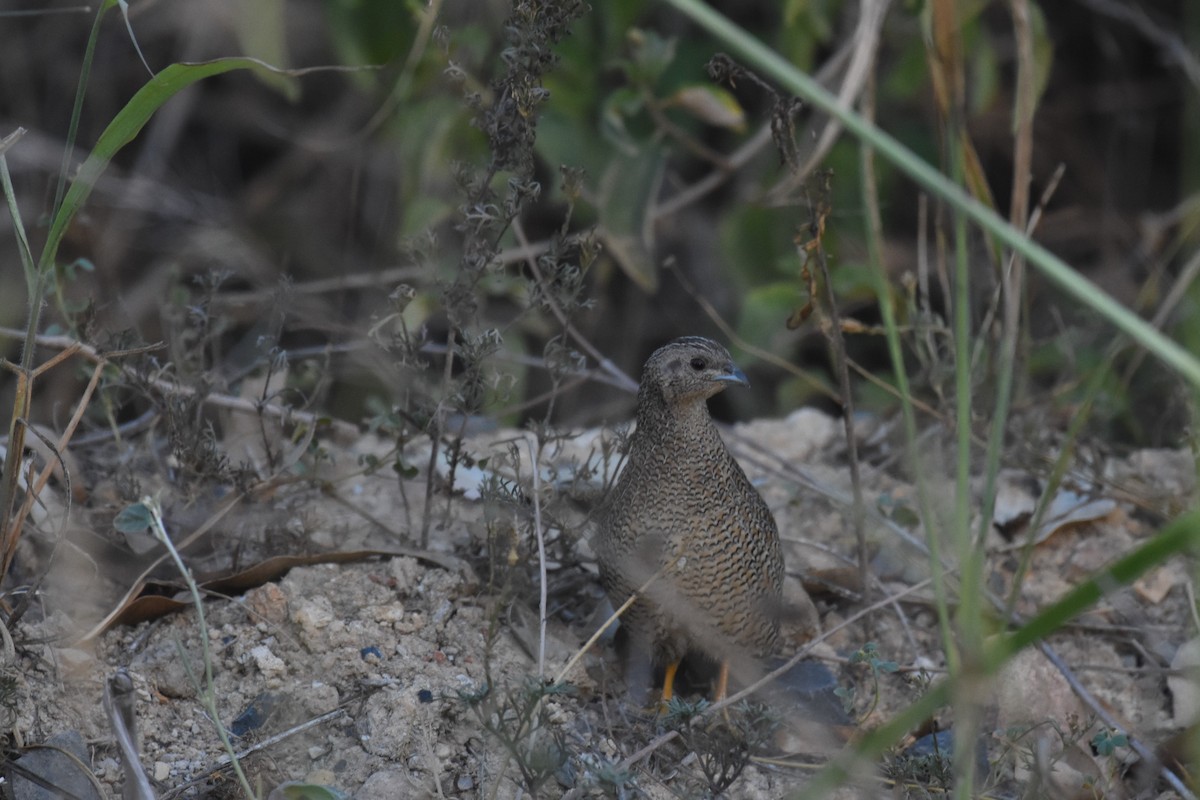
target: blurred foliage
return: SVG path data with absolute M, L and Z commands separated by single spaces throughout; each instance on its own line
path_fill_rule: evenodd
M 210 392 L 267 406 L 349 420 L 395 442 L 394 457 L 362 464 L 426 482 L 420 531 L 406 518 L 407 533 L 425 547 L 457 470 L 479 466 L 462 447 L 468 432 L 496 424 L 530 424 L 540 446 L 556 441 L 551 428 L 627 419 L 632 401 L 628 377 L 656 345 L 686 332 L 728 338 L 757 391 L 714 399 L 718 415 L 783 414 L 806 402 L 835 409 L 824 261 L 850 359 L 862 367 L 852 387 L 859 411 L 890 415 L 896 405 L 870 264 L 877 243 L 890 283 L 880 293 L 899 322 L 915 393 L 938 413 L 954 407 L 954 364 L 971 364 L 979 418 L 989 417 L 997 340 L 997 291 L 1007 256 L 977 231 L 969 239 L 973 346 L 954 352 L 948 341 L 955 218 L 884 159 L 874 161 L 883 221 L 880 243 L 869 240 L 861 147 L 847 136 L 824 137 L 829 121 L 725 58 L 711 39 L 662 4 L 460 0 L 260 0 L 231 7 L 205 0 L 182 7 L 146 2 L 102 21 L 93 57 L 87 15 L 18 16 L 0 52 L 0 116 L 31 132 L 2 155 L 12 222 L 0 279 L 30 294 L 0 293 L 0 325 L 66 333 L 104 348 L 164 340 L 98 388 L 84 428 L 110 430 L 148 415 L 163 424 L 148 436 L 189 502 L 251 481 L 223 450 L 219 415 L 204 406 Z M 1145 4 L 1151 28 L 1129 26 L 1085 2 L 1032 4 L 1034 108 L 1015 109 L 1016 49 L 1009 4 L 996 0 L 913 0 L 892 4 L 876 46 L 859 32 L 871 0 L 753 0 L 716 4 L 762 41 L 837 91 L 865 45 L 874 77 L 851 93 L 886 131 L 950 175 L 961 165 L 974 196 L 1004 213 L 1013 184 L 1015 124 L 1034 112 L 1033 202 L 1049 189 L 1060 163 L 1066 175 L 1040 207 L 1036 236 L 1111 294 L 1195 348 L 1200 339 L 1196 303 L 1173 283 L 1195 244 L 1196 195 L 1194 117 L 1178 112 L 1196 94 L 1184 68 L 1166 58 L 1187 14 L 1165 0 Z M 1173 375 L 1118 341 L 1088 310 L 1029 278 L 1015 408 L 1050 426 L 1091 407 L 1099 434 L 1129 442 L 1177 445 L 1185 438 L 1192 408 Z M 569 756 L 553 737 L 517 749 L 540 724 L 542 687 L 495 700 L 500 724 L 529 792 L 550 781 Z M 56 370 L 16 403 L 12 377 L 0 384 L 15 432 L 20 417 L 53 424 L 82 393 L 80 373 Z M 737 776 L 753 748 L 743 739 L 697 742 L 730 758 L 700 761 L 709 789 L 718 793 Z M 16 253 L 23 218 L 34 251 L 50 253 L 36 283 Z M 1060 614 L 1029 634 L 1043 636 L 1101 596 L 1099 580 Z M 533 521 L 525 515 L 510 566 L 532 564 Z M 578 532 L 556 523 L 555 559 L 571 565 Z M 71 113 L 82 62 L 90 72 L 75 142 Z M 620 788 L 628 781 L 620 769 L 602 763 L 590 780 Z M 3 508 L 14 498 L 20 446 L 11 447 Z M 404 446 L 429 440 L 428 462 L 408 463 Z M 529 496 L 515 482 L 508 498 L 516 521 Z M 253 56 L 294 70 L 268 71 L 229 56 Z M 73 182 L 62 211 L 55 200 L 63 172 Z M 1145 554 L 1127 578 L 1155 562 Z M 148 84 L 140 53 L 157 72 Z
M 435 289 L 460 270 L 462 174 L 488 158 L 488 140 L 471 122 L 473 95 L 482 109 L 498 102 L 494 81 L 513 53 L 506 2 L 351 0 L 289 5 L 263 0 L 222 18 L 213 4 L 195 4 L 185 21 L 152 6 L 132 8 L 131 26 L 152 65 L 243 53 L 286 66 L 343 65 L 355 70 L 298 77 L 263 72 L 258 90 L 245 80 L 218 79 L 188 94 L 190 106 L 154 121 L 114 166 L 180 199 L 149 209 L 118 183 L 103 184 L 60 260 L 96 268 L 58 274 L 56 326 L 77 331 L 85 315 L 102 330 L 125 325 L 152 339 L 162 334 L 152 286 L 182 285 L 216 265 L 246 289 L 266 289 L 285 272 L 299 281 L 412 265 L 417 298 L 403 312 L 406 326 L 444 340 L 446 306 Z M 771 92 L 744 80 L 732 85 L 712 81 L 704 67 L 720 48 L 665 8 L 627 0 L 594 5 L 551 47 L 558 60 L 540 79 L 548 98 L 529 121 L 537 127 L 529 176 L 539 191 L 514 219 L 533 244 L 594 230 L 603 250 L 581 277 L 589 301 L 570 316 L 579 334 L 631 373 L 654 345 L 681 332 L 718 333 L 698 302 L 663 265 L 669 259 L 743 340 L 739 358 L 760 347 L 829 379 L 819 314 L 794 331 L 783 324 L 808 298 L 793 239 L 809 224 L 811 179 L 791 183 L 777 147 L 757 136 L 773 122 Z M 1032 24 L 1036 66 L 1034 197 L 1060 162 L 1067 170 L 1038 227 L 1041 239 L 1127 303 L 1153 304 L 1161 294 L 1137 294 L 1146 273 L 1167 277 L 1190 228 L 1147 239 L 1139 218 L 1168 212 L 1188 191 L 1174 165 L 1195 155 L 1172 106 L 1187 90 L 1181 73 L 1164 64 L 1156 43 L 1079 4 L 1034 4 Z M 1008 4 L 995 0 L 959 0 L 967 131 L 996 205 L 1007 208 L 1012 166 L 1014 43 Z M 944 130 L 931 80 L 931 2 L 893 3 L 878 48 L 873 114 L 881 126 L 931 162 L 945 164 Z M 842 136 L 816 165 L 829 177 L 832 212 L 823 239 L 842 312 L 864 324 L 849 345 L 871 368 L 883 349 L 871 326 L 878 318 L 867 274 L 858 146 Z M 717 5 L 783 55 L 837 87 L 853 50 L 860 5 L 843 0 L 791 0 Z M 81 53 L 82 16 L 21 19 L 21 42 L 55 42 L 55 47 L 16 46 L 6 54 L 4 117 L 56 139 L 63 137 L 62 112 L 72 95 L 75 66 L 41 53 Z M 919 218 L 913 185 L 877 159 L 887 266 L 897 285 L 919 270 L 942 271 L 949 217 L 932 201 Z M 529 314 L 528 267 L 503 258 L 476 283 L 481 323 L 504 332 L 504 353 L 534 357 L 563 330 L 550 314 Z M 113 18 L 102 31 L 80 142 L 85 148 L 145 77 L 124 27 Z M 1031 351 L 1026 389 L 1057 389 L 1065 363 L 1045 360 L 1068 327 L 1089 325 L 1036 281 L 1029 286 Z M 309 305 L 285 325 L 284 338 L 310 340 L 324 328 L 389 313 L 382 296 L 346 290 Z M 780 413 L 801 402 L 829 403 L 804 380 L 749 363 L 759 392 L 718 402 L 747 404 L 737 414 Z M 53 168 L 18 162 L 16 190 L 34 220 Z M 601 386 L 590 409 L 562 402 L 555 413 L 582 420 L 612 417 L 628 396 Z M 544 372 L 515 366 L 510 390 L 488 401 L 506 406 L 547 388 Z M 827 120 L 802 109 L 792 137 L 802 161 L 815 146 Z M 976 319 L 984 318 L 998 269 L 980 243 Z M 904 322 L 915 308 L 937 325 L 946 301 L 935 278 L 931 295 L 896 307 Z M 1149 11 L 1168 37 L 1178 10 L 1158 2 Z M 523 244 L 514 229 L 505 225 L 494 242 L 498 256 Z M 888 411 L 895 399 L 863 385 L 868 410 Z M 1126 401 L 1112 406 L 1118 416 L 1134 413 L 1138 381 L 1125 381 Z M 17 63 L 44 89 L 35 95 L 12 83 Z M 1190 303 L 1175 314 L 1185 339 L 1198 329 Z M 116 315 L 111 304 L 141 282 L 147 290 Z M 565 196 L 559 169 L 580 170 L 575 197 Z M 1071 365 L 1103 360 L 1096 350 L 1064 354 Z M 1148 97 L 1127 110 L 1105 98 Z M 1 303 L 2 323 L 16 324 L 17 309 Z M 173 37 L 185 30 L 195 34 L 184 51 Z M 712 186 L 690 199 L 686 193 L 707 180 Z M 507 416 L 510 423 L 540 411 L 536 408 Z M 341 411 L 362 419 L 364 406 Z

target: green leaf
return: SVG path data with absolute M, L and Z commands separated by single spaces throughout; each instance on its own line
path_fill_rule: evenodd
M 271 64 L 282 65 L 290 62 L 286 40 L 286 18 L 284 0 L 243 0 L 233 5 L 232 24 L 243 52 L 247 55 L 261 59 Z M 258 77 L 264 83 L 280 92 L 290 101 L 297 101 L 300 92 L 299 83 L 295 78 L 279 72 L 259 72 Z
M 622 63 L 630 82 L 642 86 L 652 86 L 675 59 L 676 45 L 674 38 L 664 38 L 651 31 L 636 28 L 629 31 L 626 38 L 631 47 L 632 55 L 630 60 Z
M 626 120 L 640 113 L 644 106 L 644 99 L 641 93 L 631 88 L 623 87 L 612 92 L 605 99 L 601 109 L 601 126 L 602 134 L 625 153 L 634 156 L 639 149 L 635 136 L 629 132 Z
M 682 87 L 664 101 L 667 105 L 679 107 L 706 124 L 742 132 L 746 128 L 744 111 L 733 94 L 722 88 L 705 84 L 696 84 Z
M 737 329 L 741 338 L 750 343 L 762 347 L 770 347 L 786 319 L 807 299 L 797 279 L 786 279 L 757 286 L 746 293 L 738 321 Z
M 606 250 L 630 278 L 647 293 L 654 293 L 658 283 L 658 269 L 653 257 L 653 226 L 650 219 L 651 204 L 657 196 L 663 173 L 665 159 L 660 148 L 647 147 L 631 159 L 617 155 L 611 161 L 601 181 L 598 194 L 598 208 L 600 223 L 598 233 Z
M 1124 333 L 1176 370 L 1195 387 L 1200 387 L 1200 360 L 1087 279 L 1041 245 L 1010 225 L 991 208 L 983 205 L 931 165 L 852 109 L 841 104 L 833 94 L 760 41 L 729 21 L 702 0 L 666 0 L 669 4 L 711 33 L 736 56 L 787 91 L 840 121 L 848 132 L 861 140 L 923 187 L 965 215 L 998 240 L 1026 258 L 1030 264 L 1063 291 L 1111 322 Z
M 23 128 L 18 129 L 0 140 L 0 179 L 12 218 L 27 286 L 27 295 L 32 298 L 36 285 L 36 275 L 31 250 L 13 188 L 5 154 L 7 150 L 22 138 L 25 132 Z
M 1117 733 L 1111 730 L 1102 730 L 1091 739 L 1091 744 L 1098 754 L 1102 756 L 1110 756 L 1118 747 L 1124 747 L 1128 745 L 1128 738 L 1126 734 L 1122 733 Z
M 119 512 L 113 521 L 113 525 L 116 530 L 124 534 L 131 534 L 142 533 L 152 526 L 152 516 L 148 507 L 139 502 L 126 507 Z
M 1014 125 L 1018 124 L 1020 113 L 1033 114 L 1049 82 L 1053 64 L 1054 50 L 1054 43 L 1041 8 L 1035 3 L 1030 4 L 1034 52 L 1034 95 L 1032 108 L 1023 110 L 1018 109 L 1014 117 Z
M 172 64 L 161 71 L 145 84 L 117 114 L 101 134 L 94 148 L 80 168 L 52 222 L 38 267 L 43 272 L 53 265 L 61 242 L 71 222 L 88 198 L 96 183 L 115 155 L 136 137 L 155 112 L 172 97 L 199 80 L 239 69 L 263 70 L 280 74 L 299 75 L 306 71 L 284 71 L 253 58 L 226 58 L 202 63 Z
M 278 786 L 269 793 L 268 800 L 347 800 L 348 795 L 334 788 L 322 785 L 299 782 L 286 782 Z

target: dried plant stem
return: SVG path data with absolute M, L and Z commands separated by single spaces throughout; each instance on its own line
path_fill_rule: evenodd
M 815 248 L 814 254 L 826 292 L 826 310 L 830 323 L 824 326 L 839 383 L 843 423 L 846 439 L 853 500 L 851 512 L 857 545 L 860 590 L 866 599 L 870 593 L 870 574 L 868 545 L 866 535 L 864 504 L 858 450 L 858 444 L 854 420 L 855 408 L 848 366 L 848 359 L 836 297 L 822 241 L 825 223 L 824 217 L 829 210 L 821 199 L 812 222 Z M 873 77 L 866 81 L 873 89 Z
M 859 13 L 855 31 L 846 46 L 850 47 L 849 60 L 837 97 L 838 102 L 848 108 L 852 107 L 856 98 L 868 91 L 867 86 L 873 79 L 873 72 L 880 41 L 880 33 L 892 0 L 859 0 Z M 826 120 L 820 135 L 810 150 L 805 162 L 771 189 L 764 201 L 768 205 L 786 204 L 788 199 L 826 158 L 842 132 L 843 126 L 836 116 L 831 116 Z
M 239 412 L 274 417 L 284 422 L 291 421 L 300 424 L 314 426 L 327 421 L 336 434 L 348 436 L 358 436 L 358 426 L 339 420 L 327 420 L 318 414 L 296 411 L 288 407 L 270 403 L 263 404 L 256 401 L 218 393 L 207 393 L 202 399 L 205 404 Z M 104 354 L 93 347 L 68 336 L 55 336 L 39 335 L 34 338 L 37 345 L 55 348 L 68 349 L 95 363 L 100 363 L 112 358 L 114 354 Z M 160 378 L 148 378 L 149 385 L 165 394 L 192 396 L 198 394 L 195 388 Z M 134 355 L 162 349 L 166 345 L 157 343 L 121 352 L 122 355 Z M 140 379 L 147 378 L 133 368 L 116 362 L 116 367 L 128 376 Z M 24 333 L 11 328 L 0 327 L 0 338 L 22 338 Z
M 243 760 L 252 755 L 275 745 L 291 737 L 340 718 L 346 716 L 345 702 L 342 706 L 313 718 L 293 727 L 255 743 L 235 755 L 238 760 Z M 174 788 L 162 795 L 161 800 L 171 800 L 184 794 L 190 789 L 204 781 L 223 768 L 225 764 L 217 764 L 192 777 L 189 781 Z
M 1080 683 L 1072 670 L 1050 645 L 1043 641 L 1036 646 L 1060 673 L 1076 695 L 1104 725 L 1112 729 L 1127 732 L 1129 745 L 1141 758 L 1146 765 L 1157 765 L 1158 776 L 1177 791 L 1181 797 L 1190 800 L 1196 800 L 1196 795 L 1186 787 L 1177 775 L 1167 766 L 1137 737 L 1127 730 L 1125 726 L 1115 718 L 1108 708 Z
M 432 415 L 429 424 L 430 452 L 426 478 L 425 492 L 420 541 L 422 548 L 427 548 L 433 513 L 433 491 L 437 473 L 436 468 L 441 443 L 443 400 L 439 402 Z M 453 364 L 455 353 L 453 333 L 448 338 L 442 380 L 442 393 L 443 399 L 448 395 L 452 381 Z M 453 478 L 451 474 L 450 485 L 453 486 Z
M 545 678 L 545 657 L 548 608 L 548 581 L 544 531 L 542 523 L 541 504 L 540 461 L 542 450 L 542 440 L 540 434 L 535 437 L 535 443 L 526 442 L 529 447 L 532 464 L 533 507 L 535 534 L 538 551 L 539 583 L 539 635 L 538 658 L 538 679 Z
M 59 353 L 37 368 L 31 366 L 35 345 L 26 339 L 21 366 L 15 366 L 5 360 L 1 364 L 16 373 L 17 379 L 2 477 L 0 481 L 0 570 L 0 580 L 7 574 L 19 540 L 20 525 L 9 524 L 10 513 L 16 497 L 22 455 L 32 401 L 32 388 L 36 378 L 71 356 L 77 348 L 71 348 Z
M 104 362 L 96 363 L 92 376 L 77 405 L 74 413 L 64 432 L 53 449 L 58 463 L 63 465 L 64 475 L 69 485 L 69 475 L 61 455 L 66 449 L 88 405 L 102 374 Z M 56 461 L 50 459 L 30 487 L 20 508 L 11 524 L 11 544 L 15 546 L 24 523 L 32 509 L 34 502 L 44 489 L 55 469 Z M 4 554 L 4 561 L 0 568 L 0 575 L 6 574 L 12 555 L 7 550 Z M 68 504 L 72 495 L 68 490 L 67 494 Z M 71 351 L 65 351 L 59 355 L 67 356 Z
M 650 221 L 655 222 L 678 212 L 695 203 L 716 189 L 734 175 L 765 147 L 772 142 L 771 124 L 766 124 L 735 151 L 724 159 L 724 164 L 714 169 L 703 178 L 681 190 L 671 197 L 652 206 L 650 213 Z
M 621 387 L 636 394 L 638 384 L 618 367 L 577 330 L 552 294 L 545 286 L 545 280 L 529 244 L 519 219 L 513 219 L 512 229 L 519 242 L 531 254 L 524 260 L 536 281 L 544 290 L 544 297 L 553 314 L 568 335 L 590 356 L 595 359 L 601 370 L 616 379 Z
M 1151 324 L 1159 330 L 1164 326 L 1176 308 L 1185 298 L 1200 274 L 1200 250 L 1197 250 L 1184 264 L 1151 319 Z M 1121 377 L 1121 385 L 1128 386 L 1147 355 L 1147 351 L 1139 349 L 1131 358 Z
M 155 795 L 139 759 L 137 740 L 135 705 L 136 695 L 132 679 L 123 667 L 106 680 L 102 705 L 116 741 L 125 781 L 123 800 L 154 800 Z
M 230 759 L 230 763 L 246 797 L 253 800 L 256 796 L 242 768 L 237 754 L 233 747 L 227 731 L 221 721 L 214 687 L 208 629 L 205 621 L 203 603 L 197 584 L 165 529 L 158 501 L 148 496 L 142 498 L 141 503 L 150 513 L 152 533 L 167 550 L 181 576 L 186 582 L 196 610 L 204 671 L 204 684 L 198 688 L 201 701 L 209 715 L 219 738 Z M 188 662 L 184 658 L 184 666 L 194 681 Z
M 581 647 L 556 676 L 553 682 L 561 683 L 579 661 L 610 627 L 649 589 L 651 585 L 669 569 L 673 568 L 683 556 L 680 555 L 656 571 L 618 608 L 603 623 Z
M 997 373 L 997 398 L 987 452 L 981 521 L 975 544 L 976 548 L 982 547 L 993 516 L 1000 456 L 1012 398 L 1021 319 L 1025 257 L 1013 250 L 1001 275 L 1003 307 L 1003 322 Z M 1036 105 L 1034 46 L 1028 0 L 1009 0 L 1017 49 L 1017 71 L 1014 130 L 1014 160 L 1009 222 L 1015 228 L 1029 232 L 1029 189 L 1031 180 L 1033 148 L 1033 122 Z M 976 347 L 981 347 L 989 329 L 985 326 Z
M 75 640 L 76 644 L 88 641 L 103 633 L 126 606 L 132 598 L 140 592 L 144 586 L 144 581 L 169 557 L 165 552 L 149 564 L 131 584 L 130 588 L 110 612 L 91 629 Z M 210 531 L 230 511 L 241 501 L 243 494 L 233 494 L 226 498 L 222 503 L 204 523 L 177 543 L 172 544 L 172 552 L 184 550 L 198 539 Z

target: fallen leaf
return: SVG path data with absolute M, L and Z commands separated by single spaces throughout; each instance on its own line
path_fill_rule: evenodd
M 335 552 L 298 556 L 277 556 L 266 559 L 240 571 L 198 578 L 197 582 L 202 594 L 235 595 L 278 579 L 295 567 L 322 564 L 350 563 L 378 557 L 411 557 L 460 574 L 472 585 L 475 581 L 473 570 L 464 560 L 447 554 L 408 548 L 396 548 Z M 116 625 L 134 625 L 191 607 L 194 602 L 181 581 L 142 580 L 126 593 L 123 603 L 107 615 L 101 623 L 83 636 L 84 641 Z
M 1151 570 L 1133 583 L 1133 589 L 1141 598 L 1152 604 L 1158 605 L 1174 587 L 1182 584 L 1186 579 L 1186 574 L 1178 562 L 1170 562 Z

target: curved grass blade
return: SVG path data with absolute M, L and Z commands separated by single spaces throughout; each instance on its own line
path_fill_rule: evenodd
M 1200 359 L 1117 301 L 1045 248 L 1012 226 L 898 141 L 839 101 L 818 83 L 765 44 L 714 10 L 701 0 L 666 0 L 673 6 L 709 32 L 752 65 L 807 102 L 838 119 L 846 129 L 865 142 L 927 190 L 937 195 L 1004 244 L 1020 254 L 1062 290 L 1091 308 L 1178 372 L 1194 386 L 1200 388 Z
M 1022 649 L 1038 642 L 1090 608 L 1105 595 L 1132 582 L 1155 566 L 1170 558 L 1196 552 L 1200 547 L 1200 511 L 1192 511 L 1177 518 L 1135 550 L 1117 560 L 1040 612 L 1014 631 L 995 637 L 987 643 L 974 669 L 938 682 L 918 699 L 881 726 L 865 734 L 851 750 L 829 762 L 798 796 L 802 798 L 823 797 L 875 762 L 889 747 L 940 709 L 952 703 L 957 693 L 977 688 L 981 680 L 994 675 Z
M 232 71 L 244 69 L 264 70 L 270 73 L 296 76 L 315 71 L 349 71 L 361 69 L 357 67 L 323 67 L 295 70 L 282 70 L 256 59 L 244 57 L 232 57 L 197 63 L 178 63 L 170 65 L 159 72 L 141 88 L 117 114 L 101 134 L 94 148 L 80 168 L 53 219 L 39 264 L 39 270 L 45 271 L 53 266 L 60 243 L 72 220 L 88 198 L 98 179 L 118 152 L 135 138 L 157 110 L 178 93 L 199 80 Z

